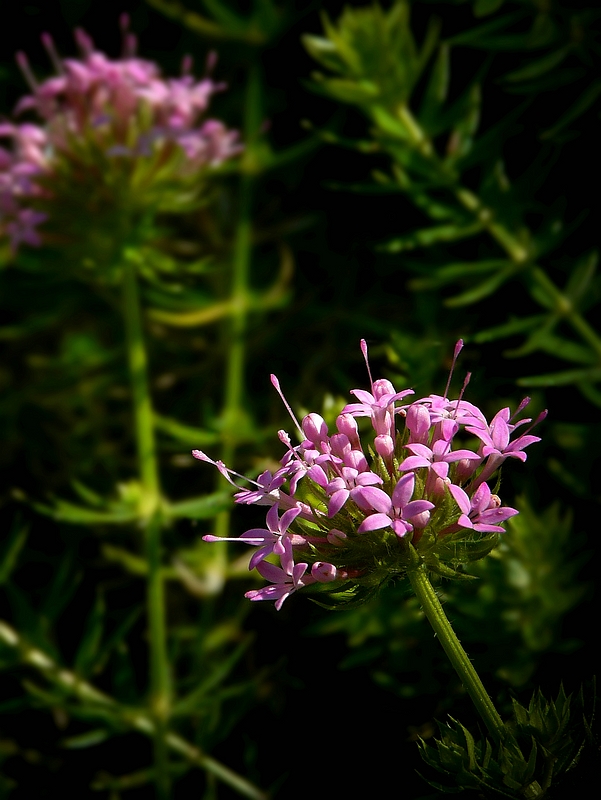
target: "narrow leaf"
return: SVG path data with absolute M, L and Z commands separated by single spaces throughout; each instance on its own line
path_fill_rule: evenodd
M 516 266 L 512 264 L 476 286 L 469 289 L 461 294 L 445 300 L 445 305 L 449 307 L 457 307 L 472 304 L 492 294 L 506 281 L 516 272 Z
M 584 113 L 587 109 L 593 105 L 601 93 L 601 80 L 597 80 L 582 93 L 572 107 L 561 118 L 553 127 L 541 134 L 541 139 L 548 139 L 552 138 L 567 127 L 572 122 Z
M 121 524 L 136 520 L 138 515 L 134 509 L 126 508 L 116 509 L 112 511 L 103 512 L 84 507 L 59 499 L 54 506 L 37 503 L 32 504 L 39 512 L 58 520 L 74 524 L 90 525 L 103 524 Z
M 475 0 L 473 11 L 475 17 L 483 17 L 493 13 L 503 6 L 504 0 Z
M 484 343 L 526 332 L 527 330 L 536 329 L 547 316 L 542 314 L 528 317 L 511 319 L 501 325 L 490 328 L 480 332 L 474 335 L 473 340 L 477 343 Z
M 220 437 L 218 433 L 199 428 L 194 427 L 170 418 L 154 413 L 153 419 L 156 429 L 170 436 L 178 441 L 188 444 L 191 447 L 198 447 L 210 444 L 214 444 L 218 442 Z
M 450 72 L 450 46 L 445 43 L 440 46 L 438 54 L 431 71 L 429 79 L 420 107 L 418 117 L 422 126 L 429 132 L 439 110 L 447 98 L 448 92 Z
M 5 540 L 2 544 L 2 549 L 0 553 L 0 586 L 4 584 L 10 577 L 17 564 L 19 555 L 27 539 L 28 534 L 28 530 L 25 524 L 19 521 L 15 521 L 12 526 Z
M 554 50 L 542 57 L 530 62 L 523 67 L 506 74 L 503 79 L 508 82 L 513 83 L 521 82 L 531 80 L 540 76 L 548 72 L 561 63 L 570 52 L 572 48 L 572 45 L 567 45 L 557 50 Z
M 598 251 L 594 251 L 583 259 L 578 262 L 571 272 L 570 277 L 566 286 L 566 294 L 571 298 L 573 302 L 577 302 L 588 290 L 595 275 L 598 261 Z
M 94 605 L 86 621 L 83 633 L 80 638 L 79 646 L 74 661 L 74 671 L 82 677 L 87 678 L 92 674 L 97 660 L 97 656 L 103 636 L 106 607 L 102 593 L 98 591 Z
M 481 101 L 482 101 L 480 85 L 476 83 L 471 86 L 461 104 L 464 106 L 460 117 L 453 126 L 447 147 L 448 154 L 446 162 L 451 164 L 467 155 L 472 148 L 473 140 L 479 125 Z
M 450 45 L 457 44 L 474 47 L 481 49 L 497 49 L 493 43 L 501 44 L 500 49 L 505 49 L 503 45 L 505 45 L 504 37 L 491 38 L 489 34 L 495 34 L 498 30 L 508 29 L 515 23 L 524 18 L 528 12 L 520 9 L 519 11 L 497 18 L 480 26 L 469 28 L 465 31 L 450 38 L 447 41 Z
M 230 506 L 232 501 L 230 493 L 226 492 L 217 492 L 215 493 L 174 503 L 167 505 L 165 511 L 168 516 L 174 518 L 204 519 L 211 517 Z
M 62 740 L 61 745 L 68 749 L 82 749 L 100 744 L 110 738 L 110 732 L 106 728 L 101 728 L 93 730 L 74 736 Z
M 522 378 L 517 381 L 518 385 L 523 386 L 541 387 L 567 385 L 580 382 L 597 382 L 601 380 L 601 367 L 594 367 L 596 368 L 571 370 L 535 376 L 531 376 Z
M 492 259 L 475 262 L 458 262 L 446 265 L 435 270 L 435 274 L 427 277 L 417 278 L 410 282 L 410 288 L 417 290 L 436 288 L 454 282 L 463 278 L 469 278 L 475 275 L 485 274 L 507 266 L 509 262 L 504 259 Z
M 477 234 L 482 230 L 482 226 L 479 222 L 462 228 L 454 225 L 441 225 L 419 230 L 405 236 L 396 238 L 380 246 L 378 249 L 393 253 L 424 247 L 432 246 L 440 242 L 448 242 L 455 241 L 473 236 Z

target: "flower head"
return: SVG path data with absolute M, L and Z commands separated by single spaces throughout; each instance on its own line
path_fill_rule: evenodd
M 528 402 L 524 400 L 513 418 L 508 408 L 500 410 L 489 424 L 479 408 L 460 398 L 448 400 L 449 382 L 443 396 L 433 395 L 415 400 L 409 405 L 399 405 L 413 390 L 397 391 L 388 380 L 371 380 L 371 392 L 356 389 L 351 392 L 360 402 L 345 405 L 336 421 L 337 433 L 331 433 L 320 414 L 310 413 L 298 424 L 274 376 L 271 381 L 283 398 L 303 441 L 294 447 L 288 434 L 280 430 L 279 438 L 288 448 L 276 473 L 262 473 L 252 489 L 240 488 L 224 464 L 213 462 L 238 490 L 236 502 L 269 504 L 266 529 L 250 529 L 237 540 L 259 547 L 250 563 L 271 585 L 246 593 L 249 600 L 275 600 L 278 611 L 289 595 L 306 587 L 334 595 L 334 601 L 363 595 L 419 564 L 450 578 L 468 562 L 484 556 L 496 545 L 505 521 L 519 512 L 503 504 L 487 483 L 509 456 L 525 461 L 524 448 L 540 439 L 527 432 L 512 440 L 512 431 L 531 420 L 512 421 Z M 371 422 L 371 432 L 360 432 L 355 418 L 366 418 Z M 475 439 L 477 451 L 464 446 L 463 438 Z M 366 343 L 360 343 L 369 370 Z M 204 454 L 194 450 L 194 456 L 211 462 Z M 280 567 L 266 559 L 279 556 Z M 205 535 L 206 541 L 215 542 L 219 537 Z M 455 360 L 463 344 L 459 341 L 455 351 Z M 544 411 L 534 424 L 545 417 Z
M 124 50 L 121 58 L 111 59 L 96 48 L 91 38 L 81 29 L 74 33 L 80 52 L 79 58 L 60 59 L 48 34 L 41 37 L 58 74 L 38 82 L 23 52 L 16 57 L 32 91 L 15 106 L 16 118 L 26 112 L 37 115 L 39 122 L 0 124 L 0 228 L 0 236 L 9 237 L 13 252 L 22 244 L 39 245 L 45 237 L 67 239 L 71 232 L 70 218 L 88 210 L 97 225 L 102 217 L 114 237 L 131 235 L 131 227 L 150 212 L 187 210 L 199 201 L 203 175 L 241 151 L 237 132 L 227 129 L 221 121 L 205 117 L 212 95 L 225 88 L 208 77 L 197 81 L 190 73 L 190 61 L 186 61 L 180 78 L 164 78 L 156 64 L 136 57 L 136 39 L 127 29 L 129 20 L 123 15 Z

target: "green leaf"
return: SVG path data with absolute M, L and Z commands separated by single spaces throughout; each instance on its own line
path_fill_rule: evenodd
M 504 0 L 475 0 L 473 11 L 475 17 L 483 17 L 493 13 L 503 6 Z
M 598 363 L 599 359 L 598 355 L 585 345 L 565 339 L 555 335 L 550 331 L 546 331 L 540 336 L 537 331 L 525 345 L 507 354 L 515 357 L 525 355 L 536 350 L 541 350 L 563 360 L 577 363 L 590 365 Z
M 74 478 L 71 482 L 71 486 L 83 500 L 91 506 L 104 507 L 106 502 L 104 498 Z
M 231 494 L 227 492 L 217 492 L 212 494 L 168 504 L 165 508 L 166 515 L 172 518 L 205 519 L 213 516 L 231 506 L 232 502 Z
M 102 593 L 98 590 L 94 605 L 87 618 L 75 657 L 74 664 L 74 671 L 83 678 L 88 678 L 94 673 L 98 660 L 98 654 L 103 636 L 106 607 Z
M 74 524 L 90 525 L 111 524 L 122 524 L 136 520 L 138 515 L 135 509 L 123 507 L 108 511 L 95 511 L 90 508 L 79 506 L 68 501 L 57 499 L 52 506 L 39 503 L 33 503 L 34 508 L 43 514 L 57 520 Z
M 392 253 L 432 246 L 441 242 L 449 242 L 456 241 L 473 236 L 481 232 L 482 226 L 479 222 L 471 225 L 463 227 L 452 225 L 435 226 L 415 231 L 405 236 L 396 238 L 378 247 L 377 249 Z
M 379 96 L 379 91 L 377 86 L 368 80 L 360 82 L 353 80 L 337 78 L 327 78 L 315 72 L 312 77 L 326 94 L 339 101 L 350 104 L 363 105 L 368 105 Z
M 78 735 L 69 737 L 61 741 L 61 745 L 68 749 L 83 749 L 100 744 L 110 738 L 111 734 L 106 728 L 99 728 Z
M 195 689 L 176 703 L 173 708 L 173 715 L 187 716 L 195 711 L 199 703 L 207 696 L 219 689 L 221 685 L 246 651 L 253 640 L 253 636 L 247 636 L 226 658 L 222 658 L 209 674 L 209 675 L 202 680 Z
M 527 107 L 529 103 L 525 102 L 519 104 L 503 116 L 504 117 L 475 139 L 469 152 L 454 164 L 455 169 L 463 171 L 481 163 L 490 164 L 494 155 L 499 153 L 506 147 L 507 139 L 512 135 L 516 135 L 519 130 L 519 121 Z
M 202 3 L 215 19 L 219 23 L 226 29 L 236 31 L 244 29 L 247 24 L 246 20 L 242 17 L 236 14 L 228 7 L 217 0 L 202 0 Z
M 559 132 L 564 130 L 568 125 L 582 115 L 589 108 L 593 105 L 601 93 L 601 80 L 597 80 L 582 92 L 574 104 L 560 119 L 553 127 L 541 134 L 541 139 L 550 139 L 555 137 Z
M 130 552 L 126 549 L 107 544 L 102 546 L 102 553 L 104 558 L 108 561 L 120 564 L 126 571 L 133 575 L 142 576 L 146 577 L 148 574 L 148 563 L 146 559 Z
M 52 582 L 45 592 L 42 618 L 49 629 L 51 625 L 56 622 L 71 599 L 81 579 L 81 573 L 78 568 L 76 551 L 74 547 L 63 554 L 53 574 Z
M 441 28 L 442 26 L 440 20 L 433 16 L 430 16 L 426 33 L 417 57 L 416 64 L 416 72 L 421 75 L 427 64 L 437 47 L 439 40 Z
M 461 110 L 461 117 L 454 123 L 447 147 L 447 157 L 444 163 L 452 164 L 467 155 L 472 148 L 474 137 L 479 125 L 481 103 L 482 99 L 480 85 L 476 83 L 469 88 L 463 100 L 459 103 Z
M 568 385 L 581 382 L 591 382 L 595 383 L 601 380 L 601 366 L 587 369 L 578 369 L 521 378 L 517 382 L 519 386 L 542 387 Z
M 524 66 L 505 75 L 502 80 L 512 83 L 516 83 L 531 80 L 545 74 L 561 63 L 572 50 L 572 45 L 567 45 L 557 50 L 554 50 L 540 58 L 530 62 Z
M 302 43 L 311 57 L 324 67 L 334 72 L 341 72 L 344 68 L 344 62 L 339 55 L 336 46 L 330 39 L 319 36 L 309 34 L 305 34 L 301 38 Z
M 601 391 L 588 381 L 579 381 L 577 385 L 580 392 L 593 404 L 601 408 Z
M 482 299 L 489 296 L 497 290 L 502 284 L 513 276 L 520 267 L 514 264 L 510 264 L 496 274 L 476 286 L 469 289 L 461 294 L 445 300 L 445 305 L 449 307 L 456 307 L 468 305 L 477 302 Z
M 0 553 L 0 586 L 7 582 L 16 566 L 18 561 L 19 555 L 27 539 L 28 533 L 28 528 L 23 522 L 16 520 L 13 524 L 8 534 L 2 543 L 2 547 Z
M 566 293 L 571 299 L 574 304 L 581 299 L 589 289 L 595 275 L 598 261 L 598 251 L 594 251 L 586 257 L 578 261 L 571 271 L 569 279 L 566 286 Z
M 170 418 L 160 415 L 155 412 L 153 416 L 154 423 L 157 430 L 166 434 L 178 441 L 185 443 L 191 447 L 199 447 L 217 443 L 220 439 L 220 435 L 216 432 L 194 427 Z
M 447 40 L 452 45 L 458 44 L 488 51 L 516 51 L 541 48 L 552 43 L 554 36 L 554 30 L 542 28 L 525 33 L 511 33 L 502 31 L 509 31 L 513 25 L 530 16 L 530 10 L 524 9 L 497 18 L 477 27 L 471 27 Z
M 394 136 L 399 138 L 406 142 L 410 142 L 410 137 L 406 128 L 398 118 L 390 113 L 387 109 L 379 105 L 372 105 L 370 108 L 370 114 L 374 122 L 385 134 Z
M 458 262 L 439 267 L 433 270 L 434 274 L 430 276 L 412 280 L 409 285 L 412 289 L 419 290 L 436 288 L 454 282 L 463 278 L 471 278 L 475 275 L 485 274 L 506 266 L 511 263 L 504 259 L 492 259 L 475 262 Z
M 437 117 L 439 110 L 447 99 L 450 75 L 450 46 L 444 42 L 440 47 L 437 57 L 431 70 L 429 80 L 423 96 L 418 115 L 419 121 L 426 131 L 431 134 L 434 121 Z

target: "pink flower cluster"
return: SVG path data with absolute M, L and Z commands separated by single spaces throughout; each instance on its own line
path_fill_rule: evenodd
M 47 159 L 45 153 L 47 142 L 46 132 L 38 126 L 31 124 L 14 125 L 7 123 L 0 125 L 0 137 L 10 137 L 13 141 L 13 149 L 6 149 L 0 146 L 0 238 L 7 236 L 14 253 L 22 242 L 32 246 L 38 246 L 42 243 L 36 227 L 47 218 L 45 214 L 30 207 L 31 199 L 44 194 L 34 179 L 47 170 Z
M 12 147 L 0 147 L 0 234 L 9 237 L 14 252 L 21 243 L 38 246 L 41 239 L 36 228 L 47 217 L 27 206 L 33 198 L 49 194 L 36 184 L 36 179 L 41 179 L 44 186 L 50 185 L 57 155 L 75 151 L 84 139 L 91 137 L 95 145 L 104 155 L 134 160 L 155 155 L 157 169 L 164 168 L 176 151 L 182 155 L 179 171 L 182 176 L 189 176 L 206 167 L 215 167 L 242 150 L 237 132 L 226 128 L 218 119 L 202 119 L 212 95 L 224 87 L 207 78 L 197 82 L 190 73 L 190 59 L 185 60 L 181 77 L 173 79 L 163 78 L 156 64 L 136 57 L 136 38 L 127 30 L 128 22 L 126 15 L 121 19 L 124 36 L 124 51 L 121 59 L 112 60 L 96 49 L 92 40 L 83 30 L 76 30 L 75 37 L 81 53 L 79 59 L 60 59 L 48 34 L 41 37 L 56 70 L 56 75 L 42 82 L 37 81 L 24 54 L 19 52 L 17 58 L 32 93 L 22 98 L 15 109 L 16 116 L 32 110 L 42 120 L 42 124 L 22 123 L 5 123 L 0 125 L 0 137 L 12 141 Z
M 222 462 L 215 462 L 199 450 L 192 451 L 195 457 L 213 464 L 237 488 L 236 503 L 270 505 L 265 528 L 251 529 L 235 540 L 258 547 L 249 563 L 271 584 L 245 594 L 251 600 L 274 600 L 278 611 L 289 594 L 314 583 L 336 583 L 337 588 L 379 584 L 394 575 L 401 575 L 417 557 L 432 570 L 449 576 L 465 562 L 485 556 L 495 545 L 503 522 L 519 512 L 502 504 L 487 482 L 508 458 L 527 459 L 523 449 L 541 439 L 526 432 L 516 435 L 516 431 L 532 419 L 514 420 L 530 400 L 526 397 L 513 417 L 508 407 L 501 409 L 489 423 L 479 408 L 461 398 L 450 400 L 446 396 L 433 395 L 404 404 L 412 389 L 397 392 L 388 379 L 371 380 L 371 391 L 351 390 L 358 402 L 347 404 L 336 419 L 337 433 L 330 433 L 322 416 L 310 412 L 299 425 L 281 393 L 277 378 L 271 377 L 300 433 L 302 442 L 294 447 L 288 434 L 280 430 L 279 437 L 287 449 L 278 471 L 260 474 L 252 489 L 242 489 Z M 367 443 L 358 420 L 368 418 L 372 425 Z M 457 439 L 466 435 L 474 440 L 473 450 L 457 445 Z M 220 537 L 206 535 L 205 542 L 225 541 Z M 279 558 L 280 567 L 266 560 L 270 555 Z M 368 368 L 366 343 L 360 342 Z M 464 343 L 457 342 L 454 362 Z M 547 416 L 544 410 L 533 424 Z

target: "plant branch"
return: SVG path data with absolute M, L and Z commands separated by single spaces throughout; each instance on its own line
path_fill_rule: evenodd
M 117 701 L 74 673 L 60 666 L 42 650 L 31 645 L 5 621 L 0 620 L 0 643 L 17 651 L 23 664 L 33 667 L 58 688 L 89 706 L 91 711 L 95 707 L 114 716 L 115 720 L 152 738 L 156 738 L 157 728 L 155 720 L 148 714 L 141 710 L 121 706 Z M 198 746 L 192 744 L 172 731 L 166 730 L 162 733 L 166 747 L 173 752 L 181 755 L 191 763 L 205 770 L 249 800 L 267 800 L 267 795 L 253 784 L 217 760 L 204 753 Z

